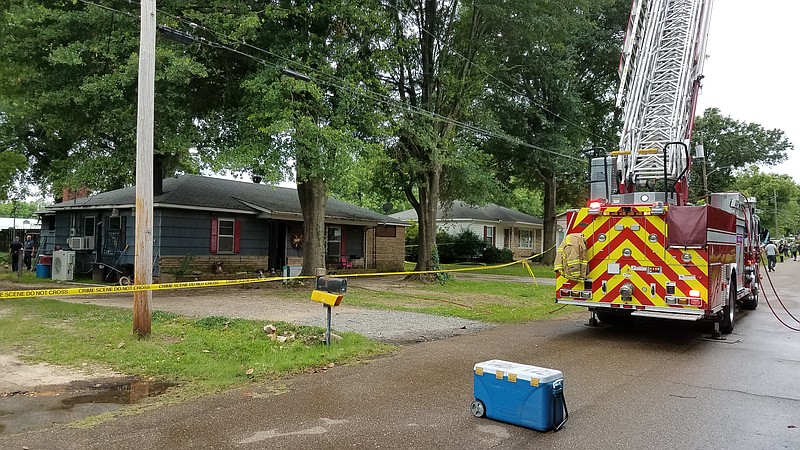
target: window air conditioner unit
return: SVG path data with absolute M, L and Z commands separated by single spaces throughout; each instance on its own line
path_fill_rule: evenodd
M 83 246 L 85 250 L 94 250 L 95 246 L 95 237 L 93 236 L 88 236 L 83 238 Z
M 84 245 L 83 238 L 81 237 L 70 237 L 68 240 L 68 246 L 73 250 L 82 250 L 84 249 Z
M 53 251 L 52 270 L 52 279 L 65 281 L 69 280 L 73 280 L 74 275 L 75 257 L 75 251 Z

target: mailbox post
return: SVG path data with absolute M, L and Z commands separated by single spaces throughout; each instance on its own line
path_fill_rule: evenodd
M 331 278 L 324 276 L 319 276 L 316 280 L 315 288 L 312 292 L 311 299 L 318 302 L 323 303 L 326 309 L 326 345 L 330 347 L 331 341 L 331 329 L 332 307 L 339 306 L 347 289 L 347 280 L 343 278 Z

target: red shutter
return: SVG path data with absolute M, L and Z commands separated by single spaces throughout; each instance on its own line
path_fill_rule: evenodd
M 218 237 L 218 219 L 215 217 L 211 217 L 211 225 L 210 248 L 210 253 L 217 253 Z
M 239 220 L 235 220 L 234 223 L 234 253 L 237 253 L 236 254 L 240 253 L 240 242 L 241 228 L 241 224 Z
M 487 236 L 487 226 L 484 226 L 483 229 L 483 239 L 485 243 Z

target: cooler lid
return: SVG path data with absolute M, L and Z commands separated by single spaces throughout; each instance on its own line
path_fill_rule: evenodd
M 558 370 L 500 360 L 490 360 L 475 364 L 474 369 L 476 373 L 481 373 L 486 372 L 496 375 L 498 371 L 502 371 L 505 378 L 510 374 L 515 374 L 517 379 L 528 381 L 534 380 L 538 380 L 538 383 L 548 383 L 563 378 L 562 372 Z

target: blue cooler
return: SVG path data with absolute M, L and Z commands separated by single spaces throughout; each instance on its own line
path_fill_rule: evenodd
M 499 360 L 492 360 L 475 364 L 474 369 L 474 401 L 470 410 L 477 417 L 484 417 L 542 431 L 559 430 L 566 422 L 568 415 L 563 393 L 563 374 L 557 370 Z

